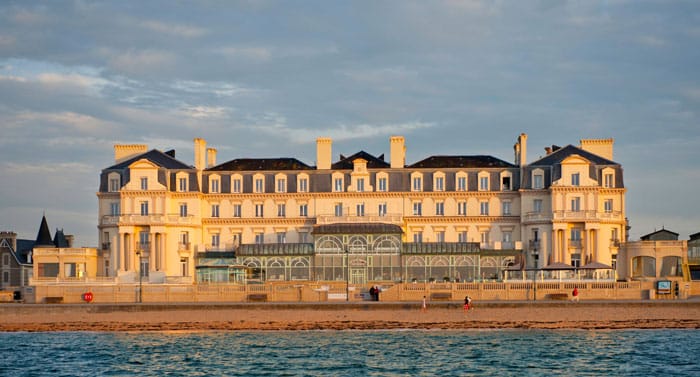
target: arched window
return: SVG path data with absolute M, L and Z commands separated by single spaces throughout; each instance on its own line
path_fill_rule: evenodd
M 632 258 L 632 277 L 656 277 L 656 259 L 652 257 L 646 256 L 640 256 Z

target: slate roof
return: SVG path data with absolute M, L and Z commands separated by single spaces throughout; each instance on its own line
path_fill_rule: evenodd
M 69 245 L 62 229 L 57 229 L 54 237 L 53 242 L 55 246 L 61 248 L 65 248 L 69 247 Z
M 431 156 L 406 167 L 409 168 L 515 168 L 517 166 L 492 156 L 483 155 L 461 156 L 453 156 L 438 155 L 434 156 Z
M 261 158 L 257 159 L 253 158 L 246 158 L 242 159 L 235 159 L 207 169 L 207 171 L 267 171 L 290 170 L 313 170 L 313 168 L 294 158 Z
M 332 163 L 331 169 L 338 170 L 352 170 L 354 166 L 353 161 L 359 158 L 361 158 L 367 161 L 367 168 L 390 168 L 390 164 L 383 160 L 383 155 L 379 158 L 372 155 L 364 151 L 360 151 L 348 157 L 341 156 L 340 160 L 333 164 Z
M 558 164 L 571 155 L 576 154 L 588 160 L 597 165 L 620 165 L 613 161 L 609 160 L 587 151 L 572 145 L 568 145 L 555 151 L 544 157 L 529 164 L 531 166 L 540 166 L 545 165 L 550 166 Z
M 314 226 L 312 233 L 315 234 L 402 234 L 403 232 L 400 226 L 391 224 L 379 223 L 334 223 L 336 224 L 318 225 Z
M 668 230 L 662 228 L 661 230 L 655 231 L 640 237 L 641 240 L 677 240 L 679 235 L 678 233 Z M 662 236 L 664 235 L 668 237 L 659 238 L 653 236 Z
M 106 170 L 123 170 L 136 161 L 142 159 L 146 159 L 159 166 L 168 169 L 192 169 L 193 167 L 182 162 L 176 159 L 169 154 L 154 149 L 136 156 L 107 168 Z
M 56 247 L 52 239 L 47 223 L 45 215 L 42 219 L 35 243 L 35 247 Z

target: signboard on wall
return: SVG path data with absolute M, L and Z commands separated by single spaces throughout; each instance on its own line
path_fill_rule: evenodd
M 657 281 L 657 293 L 660 294 L 670 294 L 671 292 L 672 282 L 667 280 L 659 280 L 661 281 Z

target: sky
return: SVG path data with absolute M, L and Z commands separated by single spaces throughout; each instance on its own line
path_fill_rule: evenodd
M 528 163 L 544 155 L 545 145 L 578 145 L 581 138 L 614 138 L 614 160 L 623 166 L 631 240 L 664 227 L 685 238 L 700 231 L 700 122 L 700 1 L 497 1 L 258 1 L 49 1 L 45 2 L 3 1 L 0 6 L 0 230 L 15 231 L 20 238 L 35 239 L 43 213 L 50 227 L 75 236 L 75 246 L 97 246 L 97 193 L 100 171 L 113 164 L 114 143 L 139 143 L 163 151 L 175 148 L 179 160 L 193 165 L 193 139 L 199 137 L 218 150 L 217 162 L 249 157 L 294 157 L 315 166 L 315 139 L 320 136 L 333 138 L 333 156 L 358 152 L 389 156 L 389 136 L 404 135 L 409 165 L 431 155 L 490 155 L 513 163 L 513 146 L 519 133 L 528 133 Z

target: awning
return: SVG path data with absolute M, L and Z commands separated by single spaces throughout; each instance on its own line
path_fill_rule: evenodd
M 575 268 L 574 266 L 559 262 L 555 262 L 548 265 L 542 268 L 542 270 L 574 270 Z
M 579 269 L 584 270 L 606 269 L 612 269 L 612 267 L 608 265 L 595 261 L 587 264 L 583 266 L 579 267 Z

